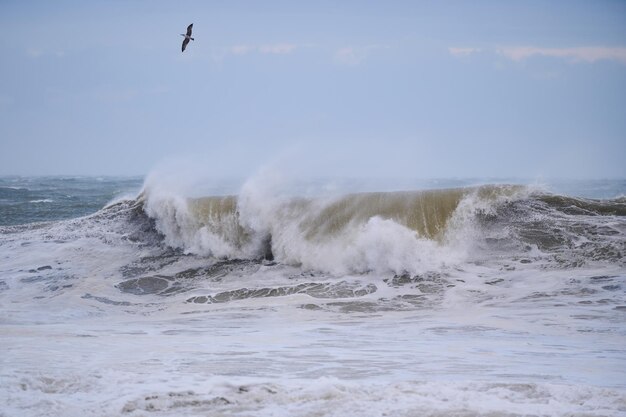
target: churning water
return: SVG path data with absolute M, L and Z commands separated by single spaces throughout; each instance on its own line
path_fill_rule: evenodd
M 128 416 L 315 416 L 626 415 L 626 181 L 559 182 L 547 187 L 477 181 L 421 182 L 384 192 L 353 184 L 336 187 L 297 185 L 284 192 L 261 178 L 207 193 L 166 186 L 153 175 L 145 180 L 112 178 L 2 178 L 0 184 L 0 415 Z

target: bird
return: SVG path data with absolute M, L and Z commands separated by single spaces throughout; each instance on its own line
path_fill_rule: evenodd
M 189 43 L 189 40 L 195 40 L 193 39 L 195 38 L 191 37 L 193 24 L 192 22 L 187 28 L 186 34 L 181 34 L 182 37 L 183 35 L 185 39 L 183 40 L 182 47 L 182 52 L 184 52 L 188 43 Z

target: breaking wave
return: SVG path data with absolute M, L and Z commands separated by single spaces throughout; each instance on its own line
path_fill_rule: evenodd
M 244 186 L 239 195 L 186 198 L 149 187 L 144 188 L 141 198 L 146 214 L 155 220 L 158 231 L 163 234 L 168 245 L 193 254 L 228 259 L 245 259 L 272 258 L 283 263 L 340 274 L 370 272 L 419 273 L 442 265 L 463 262 L 481 243 L 498 241 L 497 235 L 505 232 L 508 245 L 513 235 L 518 246 L 531 245 L 541 250 L 549 247 L 549 241 L 560 239 L 556 244 L 562 247 L 571 247 L 583 228 L 591 234 L 600 226 L 595 222 L 591 228 L 580 227 L 572 231 L 566 216 L 626 216 L 626 203 L 623 199 L 609 200 L 586 200 L 543 193 L 526 186 L 498 185 L 421 191 L 373 192 L 309 198 L 275 195 L 254 184 Z M 486 230 L 492 235 L 487 240 Z M 545 229 L 551 223 L 553 229 Z M 623 237 L 622 231 L 615 232 Z
M 275 258 L 281 262 L 339 273 L 377 271 L 407 271 L 416 272 L 434 264 L 456 259 L 464 253 L 459 241 L 472 232 L 472 217 L 476 210 L 489 210 L 492 204 L 523 192 L 523 188 L 515 186 L 486 186 L 477 188 L 419 191 L 358 193 L 329 198 L 269 197 L 244 189 L 242 195 L 193 198 L 158 194 L 154 196 L 149 188 L 145 190 L 143 196 L 146 214 L 155 219 L 158 230 L 163 233 L 167 244 L 190 253 L 225 258 Z

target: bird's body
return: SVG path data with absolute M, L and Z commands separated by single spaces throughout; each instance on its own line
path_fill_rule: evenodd
M 180 35 L 185 37 L 184 38 L 182 45 L 182 52 L 184 52 L 186 48 L 186 47 L 190 40 L 194 40 L 194 38 L 192 36 L 191 38 L 192 32 L 193 23 L 187 27 L 187 29 L 186 34 L 182 34 Z

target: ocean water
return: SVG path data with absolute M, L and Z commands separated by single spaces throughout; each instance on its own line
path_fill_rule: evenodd
M 284 181 L 262 175 L 240 181 L 173 180 L 170 176 L 153 174 L 145 178 L 0 177 L 0 416 L 477 416 L 617 416 L 626 414 L 626 181 L 534 181 L 479 179 L 433 180 L 346 180 Z
M 0 226 L 21 224 L 45 221 L 69 219 L 91 214 L 102 208 L 114 198 L 132 197 L 142 185 L 143 178 L 135 177 L 118 178 L 114 177 L 15 177 L 0 177 Z

